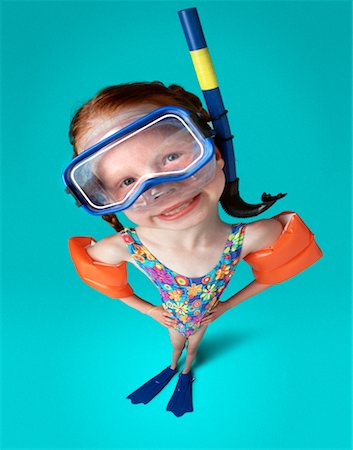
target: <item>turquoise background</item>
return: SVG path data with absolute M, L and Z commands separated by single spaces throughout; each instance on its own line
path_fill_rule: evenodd
M 351 408 L 351 297 L 352 204 L 351 167 L 351 2 L 266 2 L 128 1 L 122 2 L 3 2 L 2 7 L 2 226 L 2 448 L 122 448 L 335 449 L 352 449 Z M 73 200 L 64 193 L 60 175 L 73 154 L 68 139 L 68 125 L 76 109 L 103 87 L 124 82 L 160 80 L 179 84 L 201 96 L 176 11 L 197 5 L 236 139 L 236 156 L 242 196 L 248 202 L 257 203 L 262 192 L 289 192 L 285 198 L 260 217 L 265 219 L 285 210 L 296 211 L 313 231 L 325 255 L 316 265 L 294 278 L 240 304 L 209 326 L 194 366 L 194 413 L 178 418 L 165 410 L 176 383 L 176 378 L 149 405 L 133 405 L 124 397 L 169 364 L 172 350 L 167 329 L 119 301 L 110 299 L 89 288 L 78 277 L 68 255 L 67 240 L 72 235 L 88 235 L 100 239 L 114 232 L 104 221 L 75 207 Z M 135 268 L 129 267 L 130 278 L 139 296 L 159 304 L 157 289 Z M 251 270 L 242 262 L 223 299 L 228 298 L 252 280 Z M 241 221 L 223 214 L 228 222 Z

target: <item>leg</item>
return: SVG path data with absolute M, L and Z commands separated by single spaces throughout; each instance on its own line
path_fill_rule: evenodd
M 205 325 L 200 328 L 194 333 L 188 337 L 187 354 L 186 359 L 186 363 L 185 367 L 182 372 L 183 373 L 185 374 L 189 372 L 193 361 L 196 356 L 197 352 L 197 348 L 207 328 L 207 324 L 205 327 Z
M 176 367 L 177 367 L 177 363 L 185 346 L 186 337 L 181 334 L 174 329 L 168 328 L 170 335 L 174 351 L 173 350 L 172 364 L 143 385 L 127 397 L 129 399 L 135 404 L 140 402 L 145 404 L 152 400 L 166 385 L 177 372 Z
M 171 369 L 175 369 L 177 367 L 177 363 L 185 347 L 185 343 L 187 338 L 174 329 L 173 328 L 169 328 L 168 330 L 170 335 L 171 343 L 172 341 L 173 351 Z
M 187 350 L 186 365 L 182 373 L 180 373 L 177 385 L 173 394 L 167 406 L 167 411 L 171 411 L 175 415 L 179 417 L 188 412 L 193 412 L 192 389 L 192 383 L 194 380 L 192 372 L 190 369 L 192 363 L 196 355 L 197 347 L 207 328 L 207 326 L 203 326 L 187 338 L 188 340 Z

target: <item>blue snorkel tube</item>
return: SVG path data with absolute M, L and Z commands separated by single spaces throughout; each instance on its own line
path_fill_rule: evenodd
M 224 170 L 226 178 L 226 185 L 220 200 L 223 208 L 229 214 L 236 217 L 252 217 L 260 214 L 268 209 L 278 200 L 286 195 L 281 193 L 275 196 L 269 194 L 263 193 L 261 199 L 263 203 L 255 204 L 248 204 L 241 199 L 239 192 L 239 179 L 236 175 L 236 168 L 233 143 L 229 124 L 227 116 L 227 110 L 225 109 L 210 55 L 207 46 L 198 14 L 196 8 L 189 8 L 178 12 L 179 17 L 183 28 L 199 83 L 202 90 L 216 135 L 215 140 L 225 162 Z

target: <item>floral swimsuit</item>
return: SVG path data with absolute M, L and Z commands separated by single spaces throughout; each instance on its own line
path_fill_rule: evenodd
M 161 295 L 163 307 L 177 322 L 174 326 L 178 332 L 188 337 L 201 327 L 201 321 L 217 303 L 235 270 L 241 251 L 246 223 L 233 224 L 220 260 L 212 270 L 203 277 L 193 278 L 182 276 L 165 266 L 151 254 L 138 238 L 135 228 L 123 228 L 121 235 L 125 242 L 136 263 L 157 287 Z

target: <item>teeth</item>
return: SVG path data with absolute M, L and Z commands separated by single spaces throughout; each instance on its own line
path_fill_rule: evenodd
M 187 202 L 184 203 L 177 208 L 170 211 L 162 214 L 166 216 L 175 214 L 186 208 L 192 201 L 194 199 L 192 199 Z

